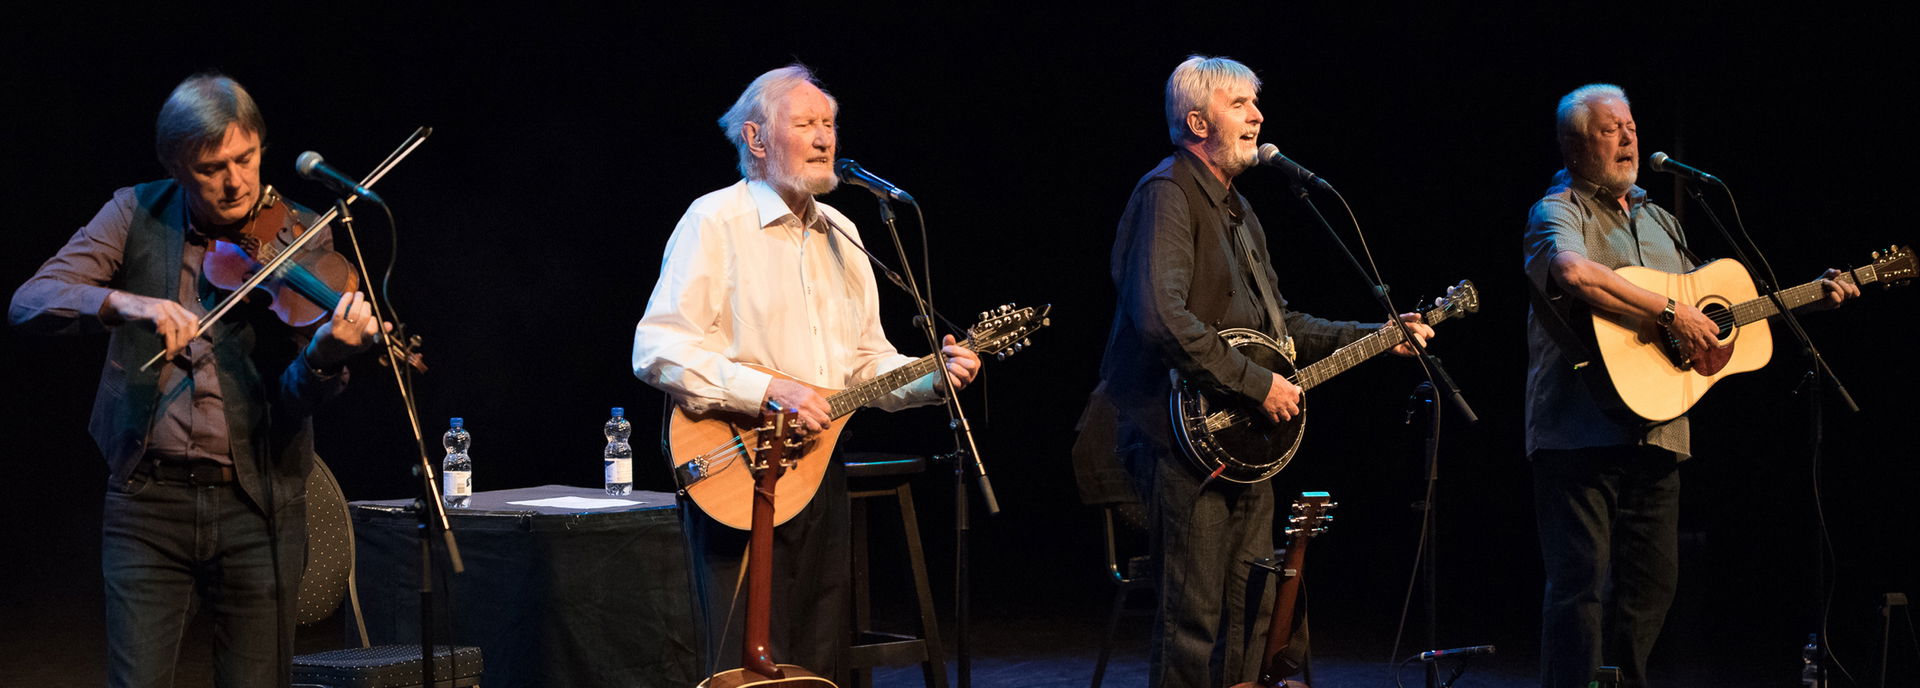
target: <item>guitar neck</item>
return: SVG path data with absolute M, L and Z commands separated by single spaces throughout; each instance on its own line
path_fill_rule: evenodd
M 1741 326 L 1778 315 L 1780 311 L 1772 299 L 1765 296 L 1731 306 L 1735 326 Z M 1803 284 L 1775 292 L 1788 309 L 1796 309 L 1824 298 L 1825 291 L 1819 279 Z M 1842 273 L 1837 279 L 1863 286 L 1870 285 L 1880 280 L 1875 266 L 1870 265 Z
M 1303 389 L 1309 389 L 1373 357 L 1398 345 L 1404 341 L 1401 328 L 1390 324 L 1337 350 L 1319 361 L 1300 370 L 1293 380 Z M 1444 321 L 1448 316 L 1448 308 L 1436 308 L 1423 314 L 1423 321 L 1430 325 Z
M 900 388 L 934 371 L 939 364 L 936 354 L 930 354 L 832 395 L 828 399 L 832 418 L 837 419 L 852 413 L 875 400 Z

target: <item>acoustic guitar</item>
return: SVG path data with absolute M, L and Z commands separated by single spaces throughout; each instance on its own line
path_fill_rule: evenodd
M 770 409 L 756 429 L 756 452 L 742 465 L 755 478 L 751 488 L 751 531 L 747 559 L 747 604 L 745 625 L 743 629 L 742 667 L 711 676 L 697 685 L 702 688 L 837 688 L 833 682 L 796 665 L 777 664 L 771 659 L 770 628 L 772 601 L 773 512 L 776 488 L 781 475 L 793 465 L 788 455 L 800 445 L 796 437 L 789 435 L 789 429 L 797 420 L 797 413 L 770 402 Z
M 713 519 L 742 531 L 750 527 L 751 505 L 743 498 L 749 494 L 755 479 L 747 465 L 758 442 L 755 419 L 717 408 L 694 414 L 676 405 L 670 405 L 662 446 L 671 462 L 677 487 Z M 783 524 L 810 502 L 823 477 L 834 446 L 850 415 L 863 406 L 938 369 L 938 355 L 931 354 L 842 391 L 814 387 L 829 402 L 831 421 L 826 430 L 806 435 L 797 448 L 792 470 L 787 472 L 774 511 L 774 524 Z M 980 355 L 1003 359 L 1028 346 L 1031 333 L 1049 325 L 1050 305 L 1037 308 L 1006 305 L 984 313 L 961 345 Z M 766 367 L 748 364 L 752 368 L 790 381 L 793 377 Z
M 1636 416 L 1651 421 L 1666 421 L 1686 413 L 1716 382 L 1730 375 L 1760 369 L 1771 359 L 1772 339 L 1766 319 L 1780 314 L 1772 299 L 1760 296 L 1746 268 L 1734 259 L 1715 260 L 1681 275 L 1638 266 L 1620 267 L 1614 272 L 1636 285 L 1698 308 L 1719 326 L 1718 345 L 1692 358 L 1682 354 L 1676 340 L 1656 321 L 1589 308 L 1594 346 L 1618 404 Z M 1877 283 L 1888 287 L 1913 279 L 1916 266 L 1910 249 L 1902 246 L 1872 253 L 1873 264 L 1842 273 L 1837 279 L 1865 286 Z M 1824 298 L 1825 290 L 1817 280 L 1776 292 L 1788 309 L 1796 309 Z M 1597 388 L 1604 405 L 1613 406 L 1616 400 Z
M 1337 506 L 1327 492 L 1304 492 L 1293 504 L 1282 535 L 1289 538 L 1282 565 L 1270 559 L 1255 563 L 1281 576 L 1270 618 L 1268 642 L 1263 652 L 1259 677 L 1256 681 L 1237 684 L 1232 688 L 1306 688 L 1306 684 L 1284 679 L 1300 670 L 1294 660 L 1282 655 L 1294 637 L 1294 617 L 1304 574 L 1304 556 L 1309 540 L 1325 532 L 1333 519 L 1327 512 Z
M 1201 472 L 1244 484 L 1264 481 L 1284 469 L 1296 452 L 1304 433 L 1305 405 L 1292 418 L 1277 423 L 1270 420 L 1258 402 L 1235 394 L 1213 390 L 1178 376 L 1168 395 L 1174 435 L 1184 454 Z M 1228 345 L 1266 369 L 1275 372 L 1307 390 L 1403 342 L 1402 329 L 1388 325 L 1295 372 L 1291 341 L 1283 343 L 1259 331 L 1246 328 L 1232 328 L 1218 332 Z M 1424 322 L 1432 326 L 1454 317 L 1463 317 L 1480 309 L 1477 288 L 1465 279 L 1436 301 L 1436 307 L 1422 314 Z

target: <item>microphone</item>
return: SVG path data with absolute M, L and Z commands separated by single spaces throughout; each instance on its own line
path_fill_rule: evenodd
M 1649 165 L 1654 171 L 1666 172 L 1700 182 L 1724 186 L 1723 182 L 1718 178 L 1697 168 L 1685 164 L 1673 159 L 1664 152 L 1655 152 L 1649 156 Z
M 842 158 L 835 162 L 836 173 L 842 182 L 865 188 L 880 196 L 904 203 L 915 204 L 913 197 L 905 191 L 885 180 L 865 170 L 855 160 Z
M 1260 146 L 1258 153 L 1258 163 L 1279 168 L 1283 174 L 1295 183 L 1304 186 L 1313 186 L 1332 191 L 1333 189 L 1329 182 L 1291 160 L 1281 153 L 1275 144 L 1267 143 Z
M 1462 657 L 1480 655 L 1490 655 L 1495 654 L 1495 645 L 1481 645 L 1474 646 L 1423 652 L 1419 654 L 1419 661 L 1428 662 L 1447 657 L 1458 656 Z
M 296 161 L 296 171 L 302 177 L 323 183 L 341 193 L 353 196 L 358 196 L 374 203 L 384 205 L 384 201 L 379 196 L 331 166 L 325 163 L 321 155 L 313 151 L 307 151 L 300 154 Z

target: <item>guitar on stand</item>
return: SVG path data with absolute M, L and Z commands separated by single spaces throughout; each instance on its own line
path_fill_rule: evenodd
M 745 626 L 743 630 L 742 667 L 711 676 L 699 684 L 698 688 L 837 688 L 833 682 L 795 665 L 775 663 L 771 657 L 770 628 L 772 602 L 772 568 L 775 495 L 780 476 L 795 462 L 787 454 L 802 444 L 797 436 L 789 436 L 788 430 L 797 420 L 797 412 L 771 402 L 757 429 L 755 450 L 746 461 L 745 467 L 753 476 L 751 533 L 747 558 L 747 604 Z
M 1332 519 L 1327 512 L 1338 506 L 1326 492 L 1305 492 L 1293 503 L 1283 535 L 1291 539 L 1282 556 L 1276 552 L 1276 557 L 1253 562 L 1257 566 L 1281 576 L 1270 618 L 1268 641 L 1263 652 L 1259 677 L 1256 681 L 1236 684 L 1233 688 L 1307 688 L 1305 683 L 1284 679 L 1300 671 L 1299 659 L 1285 656 L 1286 651 L 1293 641 L 1295 612 L 1304 574 L 1304 556 L 1309 540 L 1325 532 Z

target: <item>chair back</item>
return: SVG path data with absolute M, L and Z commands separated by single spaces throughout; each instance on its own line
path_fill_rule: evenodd
M 307 540 L 306 564 L 298 590 L 296 616 L 298 625 L 311 625 L 329 618 L 339 606 L 350 585 L 355 565 L 353 528 L 346 499 L 334 476 L 324 462 L 316 456 L 306 482 L 307 514 L 306 518 Z

